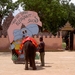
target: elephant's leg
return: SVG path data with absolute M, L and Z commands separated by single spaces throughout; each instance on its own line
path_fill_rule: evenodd
M 25 60 L 25 70 L 28 70 L 28 60 L 29 59 Z
M 32 62 L 31 58 L 29 58 L 30 66 L 31 68 L 32 66 Z
M 35 59 L 36 58 L 31 58 L 32 66 L 33 70 L 36 70 Z
M 25 52 L 25 70 L 28 70 L 28 56 Z

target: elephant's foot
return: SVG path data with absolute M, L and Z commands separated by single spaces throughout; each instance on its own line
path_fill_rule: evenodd
M 34 67 L 33 70 L 36 70 L 38 68 Z
M 25 70 L 28 70 L 28 66 L 25 66 Z
M 25 68 L 25 70 L 30 70 L 27 68 Z
M 32 67 L 31 63 L 30 66 L 31 67 Z

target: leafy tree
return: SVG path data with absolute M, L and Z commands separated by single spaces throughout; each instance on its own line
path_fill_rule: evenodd
M 49 22 L 45 23 L 48 24 L 48 28 L 54 35 L 59 29 L 59 28 L 63 26 L 66 20 L 67 12 L 66 11 L 62 6 L 59 1 L 60 0 L 52 0 L 49 7 L 50 10 L 49 15 L 46 16 L 48 17 L 47 20 Z
M 69 20 L 72 26 L 75 27 L 75 6 L 72 2 L 69 7 L 70 8 L 69 15 Z
M 63 8 L 66 9 L 67 15 L 67 19 L 66 17 L 67 21 L 69 21 L 73 27 L 75 27 L 75 15 L 74 17 L 75 13 L 75 6 L 72 2 L 71 5 L 69 2 L 72 0 L 61 0 L 66 2 L 61 3 L 63 4 Z
M 18 8 L 19 4 L 18 2 L 13 3 L 12 0 L 0 0 L 0 29 L 3 29 L 1 28 L 2 26 L 1 27 L 2 21 L 4 17 L 9 15 L 10 11 L 12 11 L 12 12 L 16 9 Z
M 9 1 L 10 3 L 8 3 L 8 6 L 9 6 L 8 11 L 10 7 L 11 7 L 12 10 L 14 10 L 14 7 L 12 7 L 10 6 L 10 3 L 12 4 L 12 6 L 13 6 L 13 4 L 14 4 L 14 6 L 16 5 L 17 6 L 20 3 L 24 10 L 31 10 L 31 11 L 36 11 L 38 14 L 40 18 L 40 19 L 42 22 L 43 24 L 42 30 L 45 29 L 53 33 L 54 34 L 59 30 L 60 27 L 62 27 L 68 20 L 70 23 L 73 24 L 73 26 L 75 26 L 74 23 L 75 23 L 75 5 L 73 3 L 70 4 L 70 2 L 71 0 L 19 0 L 16 3 L 12 3 L 11 1 L 8 0 L 2 0 L 2 1 Z M 6 7 L 6 4 L 5 7 Z
M 65 10 L 63 6 L 60 2 L 60 0 L 18 0 L 24 3 L 25 5 L 25 10 L 29 10 L 36 11 L 38 13 L 43 24 L 43 29 L 46 29 L 52 32 L 53 33 L 57 32 L 59 28 L 63 25 L 65 24 L 63 23 L 65 23 L 68 16 L 66 9 Z

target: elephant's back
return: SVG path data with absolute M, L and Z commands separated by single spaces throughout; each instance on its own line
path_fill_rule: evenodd
M 36 48 L 34 44 L 30 41 L 26 41 L 24 44 L 24 49 L 22 50 L 25 50 L 26 54 L 28 54 L 29 55 L 34 53 L 35 51 L 36 53 Z

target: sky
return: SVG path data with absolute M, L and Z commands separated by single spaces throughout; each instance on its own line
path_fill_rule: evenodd
M 75 0 L 71 0 L 71 2 L 75 4 Z
M 19 13 L 23 11 L 22 6 L 21 8 L 20 4 L 18 9 L 14 11 L 13 16 L 15 16 Z M 18 0 L 13 0 L 13 2 L 17 1 Z
M 14 11 L 13 16 L 15 16 L 19 13 L 23 11 L 23 10 L 21 6 L 20 5 L 18 9 Z

